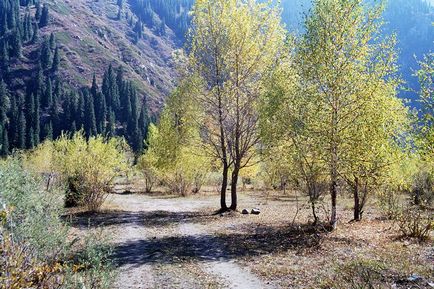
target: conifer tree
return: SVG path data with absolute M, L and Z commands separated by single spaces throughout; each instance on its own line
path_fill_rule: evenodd
M 44 138 L 48 140 L 53 140 L 53 126 L 51 121 L 50 121 L 44 125 Z
M 6 87 L 5 83 L 0 78 L 0 125 L 5 125 L 7 122 L 7 114 L 10 108 L 10 102 L 9 98 L 7 94 Z
M 10 41 L 10 48 L 11 48 L 10 52 L 10 56 L 13 57 L 19 58 L 21 57 L 22 49 L 22 45 L 20 35 L 18 30 L 14 30 L 12 33 Z
M 60 61 L 59 48 L 57 47 L 56 46 L 53 58 L 53 61 L 51 70 L 54 74 L 55 73 L 58 71 L 60 63 Z
M 36 93 L 35 98 L 35 103 L 34 122 L 34 134 L 35 146 L 39 145 L 40 141 L 40 136 L 41 132 L 40 127 L 41 123 L 40 125 L 40 98 Z
M 43 103 L 42 103 L 44 107 L 51 107 L 53 103 L 53 98 L 52 83 L 50 78 L 48 76 L 46 79 L 45 89 L 44 94 Z
M 35 22 L 33 26 L 33 31 L 31 43 L 34 44 L 38 42 L 39 38 L 39 26 L 37 22 Z
M 41 28 L 47 26 L 49 21 L 49 10 L 47 5 L 45 3 L 42 9 L 41 15 L 39 23 L 39 25 Z
M 0 156 L 7 156 L 9 153 L 9 141 L 8 134 L 7 130 L 5 126 L 0 125 L 0 134 L 1 132 L 0 139 Z
M 22 108 L 21 110 L 20 108 L 19 113 L 17 128 L 17 137 L 18 137 L 17 141 L 17 145 L 19 149 L 25 149 L 26 147 L 26 130 L 27 130 L 25 114 Z
M 97 135 L 97 131 L 95 114 L 93 97 L 86 89 L 83 93 L 86 101 L 85 114 L 85 124 L 84 126 L 87 137 L 95 136 Z
M 52 32 L 50 35 L 49 42 L 51 51 L 52 49 L 53 51 L 56 47 L 56 41 L 55 34 Z
M 42 8 L 40 3 L 38 0 L 35 4 L 36 11 L 35 14 L 35 18 L 38 22 L 40 20 L 42 12 Z
M 52 55 L 50 47 L 49 40 L 47 39 L 46 38 L 42 46 L 40 54 L 41 65 L 44 70 L 45 70 L 51 67 L 52 61 Z

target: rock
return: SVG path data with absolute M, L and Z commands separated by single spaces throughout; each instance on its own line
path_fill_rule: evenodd
M 251 210 L 251 214 L 258 215 L 260 214 L 260 209 L 259 208 L 255 208 Z
M 242 212 L 243 215 L 248 215 L 249 213 L 247 209 L 243 209 Z
M 415 282 L 421 280 L 422 278 L 422 277 L 416 274 L 413 274 L 406 279 L 411 282 Z

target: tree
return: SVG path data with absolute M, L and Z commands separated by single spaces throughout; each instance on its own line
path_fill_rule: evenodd
M 41 48 L 40 57 L 41 65 L 44 70 L 45 70 L 52 66 L 51 65 L 52 57 L 52 53 L 50 47 L 49 40 L 47 39 L 46 38 Z
M 9 147 L 9 142 L 7 128 L 0 124 L 0 156 L 7 156 L 9 153 L 10 148 Z
M 49 22 L 49 9 L 47 5 L 45 4 L 44 4 L 42 9 L 41 16 L 39 22 L 39 27 L 42 27 L 40 28 L 47 26 Z
M 50 35 L 49 42 L 51 51 L 52 49 L 53 51 L 56 47 L 56 38 L 54 33 L 52 32 Z
M 420 68 L 416 73 L 419 81 L 420 87 L 419 96 L 420 94 L 420 103 L 422 107 L 421 112 L 422 118 L 422 122 L 419 128 L 419 147 L 421 147 L 423 153 L 429 158 L 431 157 L 430 155 L 434 150 L 434 53 L 430 53 L 424 56 L 424 60 L 419 62 Z
M 320 220 L 317 213 L 317 205 L 324 193 L 324 184 L 326 180 L 327 166 L 321 158 L 321 153 L 310 129 L 317 120 L 315 115 L 310 113 L 311 104 L 299 87 L 301 81 L 293 55 L 289 52 L 293 50 L 293 43 L 289 42 L 287 47 L 283 51 L 283 56 L 276 68 L 271 79 L 267 84 L 265 93 L 262 95 L 260 108 L 261 112 L 260 124 L 261 138 L 263 145 L 262 156 L 265 161 L 267 171 L 272 170 L 271 174 L 276 173 L 281 186 L 284 182 L 305 194 L 309 199 L 314 220 L 313 225 L 317 224 Z
M 31 43 L 34 44 L 38 42 L 39 38 L 39 27 L 37 22 L 35 22 L 33 26 L 33 31 Z
M 208 172 L 209 170 L 210 159 L 205 156 L 199 135 L 198 128 L 196 125 L 193 117 L 196 112 L 190 102 L 186 100 L 178 88 L 169 98 L 157 126 L 151 125 L 149 129 L 148 140 L 147 138 L 148 149 L 140 161 L 144 170 L 145 175 L 150 172 L 156 172 L 161 181 L 165 183 L 172 192 L 185 196 L 192 191 L 194 183 L 197 177 Z
M 18 148 L 23 149 L 27 148 L 26 147 L 26 125 L 26 121 L 25 114 L 23 109 L 20 109 L 19 113 L 18 122 Z
M 96 136 L 97 134 L 96 120 L 95 116 L 94 105 L 93 96 L 85 89 L 83 92 L 86 104 L 85 105 L 85 124 L 84 126 L 86 134 L 87 137 Z
M 307 17 L 305 24 L 306 32 L 303 36 L 297 53 L 297 65 L 300 69 L 302 94 L 308 99 L 306 108 L 309 118 L 316 120 L 309 125 L 308 136 L 313 138 L 320 153 L 319 157 L 324 161 L 328 170 L 327 176 L 331 198 L 331 212 L 330 223 L 335 229 L 337 221 L 336 208 L 339 183 L 342 175 L 350 184 L 355 182 L 370 169 L 360 169 L 360 164 L 365 161 L 365 155 L 357 154 L 369 147 L 369 134 L 374 130 L 379 133 L 385 133 L 384 138 L 374 140 L 382 144 L 394 136 L 383 131 L 381 127 L 388 123 L 378 115 L 384 115 L 383 110 L 402 110 L 402 103 L 396 99 L 396 88 L 400 78 L 395 77 L 396 67 L 396 55 L 394 49 L 394 38 L 385 38 L 382 42 L 377 38 L 381 25 L 382 5 L 371 6 L 369 3 L 365 4 L 360 0 L 341 1 L 337 0 L 318 0 L 313 3 L 312 13 Z M 359 146 L 367 146 L 360 150 Z
M 7 118 L 7 114 L 10 108 L 10 101 L 9 97 L 7 93 L 6 86 L 3 80 L 1 78 L 0 80 L 0 125 L 4 125 L 6 124 L 8 120 Z
M 261 90 L 261 84 L 267 77 L 273 63 L 277 62 L 278 51 L 284 40 L 285 34 L 280 22 L 280 11 L 272 5 L 271 0 L 264 3 L 257 3 L 253 1 L 227 0 L 211 1 L 197 1 L 193 9 L 193 23 L 191 33 L 191 49 L 189 55 L 189 68 L 199 79 L 196 89 L 198 90 L 196 103 L 200 105 L 204 119 L 198 122 L 202 124 L 203 139 L 210 149 L 210 154 L 222 163 L 221 210 L 227 210 L 225 196 L 229 170 L 232 165 L 231 198 L 231 209 L 236 210 L 237 206 L 237 186 L 239 173 L 242 168 L 250 165 L 259 139 L 257 132 L 258 113 L 256 108 Z
M 11 50 L 10 51 L 10 56 L 13 57 L 19 58 L 21 57 L 22 49 L 22 44 L 19 31 L 18 30 L 14 30 L 12 33 L 10 41 Z
M 36 1 L 35 6 L 36 10 L 35 15 L 35 19 L 39 21 L 41 17 L 42 11 L 42 9 L 40 1 Z
M 57 47 L 56 46 L 54 54 L 53 59 L 51 70 L 54 73 L 56 73 L 58 70 L 60 63 L 60 59 L 59 48 Z

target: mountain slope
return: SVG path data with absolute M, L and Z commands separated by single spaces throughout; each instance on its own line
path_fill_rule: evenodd
M 122 20 L 116 20 L 118 7 L 115 1 L 100 1 L 72 0 L 65 1 L 61 4 L 57 1 L 48 1 L 53 12 L 52 14 L 53 22 L 48 29 L 55 32 L 60 43 L 63 54 L 61 68 L 62 78 L 74 86 L 90 84 L 93 73 L 100 76 L 110 63 L 123 66 L 127 77 L 133 81 L 141 92 L 145 93 L 160 105 L 162 97 L 168 94 L 174 85 L 175 73 L 171 55 L 176 46 L 176 39 L 171 30 L 165 37 L 157 36 L 150 30 L 145 27 L 143 40 L 133 45 L 130 35 L 131 30 L 125 18 L 126 13 L 131 14 L 128 4 L 124 6 Z

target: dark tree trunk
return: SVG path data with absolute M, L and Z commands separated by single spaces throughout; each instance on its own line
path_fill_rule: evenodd
M 331 197 L 331 212 L 330 225 L 332 226 L 333 230 L 336 229 L 337 223 L 337 179 L 333 179 L 331 183 L 330 189 Z
M 354 188 L 353 186 L 354 194 L 354 221 L 360 221 L 361 219 L 361 207 L 359 191 L 359 180 L 356 176 L 354 183 Z
M 235 211 L 237 208 L 237 188 L 239 172 L 239 166 L 235 166 L 235 167 L 232 173 L 231 186 L 231 204 L 230 209 Z
M 226 202 L 226 194 L 228 182 L 228 170 L 229 172 L 228 165 L 226 164 L 224 164 L 223 169 L 222 179 L 221 192 L 220 191 L 221 195 L 220 201 L 221 207 L 220 211 L 221 209 L 222 213 L 223 211 L 227 211 L 228 209 Z
M 316 214 L 316 209 L 315 202 L 313 201 L 311 201 L 311 206 L 314 219 L 314 220 L 313 226 L 316 226 L 319 220 L 318 216 Z

